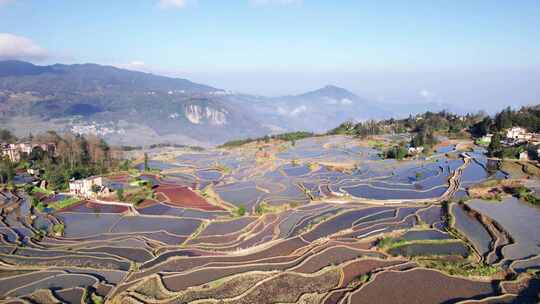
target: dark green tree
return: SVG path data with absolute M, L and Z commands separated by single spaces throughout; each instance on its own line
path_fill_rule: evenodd
M 498 156 L 502 150 L 501 137 L 502 136 L 498 133 L 495 133 L 492 138 L 487 150 L 488 150 L 488 155 L 493 157 L 494 156 Z
M 470 129 L 471 135 L 474 137 L 480 137 L 484 136 L 488 134 L 493 123 L 492 119 L 488 116 L 487 116 L 479 122 L 473 125 Z
M 11 143 L 15 142 L 17 139 L 9 130 L 5 129 L 0 129 L 0 142 L 4 142 Z
M 144 156 L 144 171 L 149 171 L 150 169 L 148 162 L 148 155 L 145 151 Z

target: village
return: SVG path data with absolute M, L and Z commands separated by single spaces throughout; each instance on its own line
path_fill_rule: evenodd
M 540 155 L 540 134 L 538 133 L 529 132 L 527 129 L 520 127 L 513 127 L 508 129 L 504 132 L 504 136 L 501 140 L 500 143 L 503 147 L 508 148 L 522 146 L 531 146 L 536 147 L 536 155 Z M 487 145 L 491 144 L 494 134 L 489 133 L 484 136 L 477 141 L 483 145 Z M 519 160 L 523 160 L 526 161 L 531 159 L 529 151 L 523 151 L 519 153 Z

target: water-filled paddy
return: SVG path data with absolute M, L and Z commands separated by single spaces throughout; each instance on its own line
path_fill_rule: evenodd
M 119 303 L 186 301 L 186 294 L 197 295 L 193 299 L 219 298 L 225 303 L 318 302 L 326 297 L 325 303 L 426 302 L 456 302 L 467 299 L 498 295 L 502 292 L 494 280 L 477 281 L 454 277 L 420 267 L 415 263 L 424 258 L 434 259 L 472 261 L 469 244 L 484 256 L 482 262 L 497 263 L 499 250 L 506 260 L 502 264 L 522 273 L 540 267 L 538 245 L 540 241 L 534 233 L 538 219 L 530 205 L 511 200 L 498 203 L 470 201 L 466 204 L 501 225 L 486 227 L 458 205 L 450 205 L 450 217 L 443 202 L 466 198 L 468 185 L 493 177 L 502 178 L 498 172 L 486 170 L 488 161 L 479 150 L 469 153 L 474 158 L 461 176 L 455 171 L 467 163 L 460 156 L 454 143 L 438 148 L 433 155 L 398 161 L 381 159 L 381 151 L 371 147 L 394 140 L 409 140 L 409 135 L 378 136 L 373 142 L 345 136 L 324 136 L 273 145 L 261 142 L 234 149 L 182 150 L 156 159 L 174 159 L 169 162 L 150 160 L 150 168 L 163 170 L 151 175 L 131 172 L 108 176 L 106 182 L 113 189 L 124 189 L 126 194 L 137 189 L 134 179 L 150 180 L 154 187 L 145 189 L 145 200 L 136 206 L 105 204 L 89 200 L 50 214 L 40 213 L 24 196 L 20 199 L 8 192 L 0 195 L 0 263 L 14 267 L 0 266 L 0 302 L 8 292 L 14 299 L 26 297 L 37 288 L 49 288 L 56 299 L 48 302 L 80 301 L 88 289 Z M 379 241 L 394 237 L 402 244 L 389 249 L 379 248 Z M 455 219 L 454 227 L 470 244 L 455 239 L 454 230 L 447 231 L 449 218 Z M 174 295 L 160 292 L 162 286 L 181 293 Z M 264 288 L 249 289 L 267 278 Z M 276 290 L 287 290 L 285 301 Z M 516 242 L 509 245 L 505 232 Z M 50 200 L 62 199 L 61 193 Z
M 458 241 L 459 242 L 435 243 L 420 243 L 407 244 L 390 250 L 391 254 L 411 257 L 418 256 L 426 256 L 449 255 L 456 255 L 465 257 L 469 254 L 468 249 L 463 243 Z
M 469 213 L 465 211 L 461 205 L 457 204 L 452 204 L 451 208 L 451 212 L 454 217 L 455 224 L 455 228 L 459 230 L 463 235 L 469 239 L 481 255 L 485 255 L 490 250 L 491 242 L 493 241 L 486 227 L 475 217 Z
M 540 247 L 537 245 L 540 244 L 540 209 L 527 203 L 512 197 L 503 200 L 502 202 L 495 202 L 479 200 L 472 200 L 466 203 L 468 206 L 488 216 L 498 222 L 505 230 L 509 232 L 514 239 L 516 243 L 503 248 L 503 254 L 505 258 L 512 260 L 521 259 L 540 254 Z
M 440 196 L 446 192 L 447 188 L 446 186 L 441 186 L 433 189 L 427 190 L 400 190 L 385 188 L 376 188 L 370 185 L 360 185 L 358 186 L 343 188 L 345 191 L 355 197 L 370 199 L 384 200 L 395 199 L 424 199 L 435 198 Z

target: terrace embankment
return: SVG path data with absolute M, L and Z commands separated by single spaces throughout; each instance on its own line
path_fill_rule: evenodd
M 112 303 L 336 303 L 452 303 L 461 301 L 493 303 L 506 299 L 532 302 L 536 281 L 532 270 L 540 267 L 536 223 L 540 222 L 533 205 L 506 196 L 501 203 L 478 200 L 467 201 L 467 187 L 506 175 L 487 171 L 486 159 L 475 149 L 460 156 L 452 143 L 436 148 L 431 157 L 402 160 L 382 160 L 376 148 L 379 142 L 366 142 L 345 136 L 325 136 L 290 142 L 252 143 L 239 149 L 172 152 L 152 165 L 164 169 L 156 176 L 132 171 L 107 177 L 111 187 L 125 190 L 124 201 L 119 193 L 112 193 L 106 202 L 81 202 L 64 209 L 40 210 L 22 195 L 10 192 L 0 194 L 0 301 L 8 303 L 49 303 L 90 301 Z M 457 193 L 469 208 L 441 202 L 451 200 Z M 353 188 L 358 198 L 342 193 Z M 379 140 L 388 144 L 393 140 L 380 135 Z M 122 206 L 110 205 L 116 199 L 123 201 Z M 335 164 L 348 164 L 339 168 Z

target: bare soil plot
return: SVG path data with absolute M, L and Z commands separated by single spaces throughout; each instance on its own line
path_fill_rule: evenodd
M 210 211 L 217 211 L 224 210 L 222 207 L 216 206 L 209 203 L 203 198 L 191 190 L 187 187 L 175 185 L 170 185 L 162 184 L 157 187 L 155 191 L 157 195 L 160 195 L 166 200 L 164 201 L 174 206 L 189 208 L 192 208 Z
M 412 269 L 414 270 L 400 272 L 392 271 L 383 272 L 376 275 L 371 282 L 367 284 L 351 295 L 351 302 L 356 304 L 367 303 L 402 303 L 406 304 L 415 303 L 446 303 L 469 299 L 482 298 L 490 295 L 494 295 L 497 291 L 491 282 L 481 282 L 468 280 L 460 278 L 450 277 L 436 271 L 424 269 Z
M 236 303 L 240 304 L 265 303 L 288 303 L 295 302 L 305 293 L 312 293 L 314 292 L 321 293 L 325 292 L 334 287 L 339 283 L 340 273 L 339 269 L 333 269 L 314 276 L 306 276 L 290 273 L 284 273 L 272 278 L 262 281 L 257 287 L 252 289 L 247 293 L 232 299 L 221 300 L 221 303 Z M 201 301 L 201 303 L 217 303 L 213 301 Z
M 78 287 L 73 287 L 75 288 L 63 289 L 55 291 L 54 290 L 54 295 L 60 300 L 66 303 L 82 303 L 84 294 L 85 293 L 85 289 Z
M 378 269 L 401 264 L 405 262 L 404 260 L 386 260 L 366 258 L 367 259 L 362 259 L 349 263 L 342 268 L 343 276 L 340 286 L 345 287 L 349 285 L 349 284 L 363 275 L 366 275 Z
M 309 258 L 298 266 L 290 269 L 290 271 L 300 273 L 314 273 L 326 267 L 333 265 L 338 265 L 343 263 L 357 258 L 366 255 L 366 252 L 346 247 L 340 247 L 332 247 L 327 249 L 322 252 L 315 255 Z

